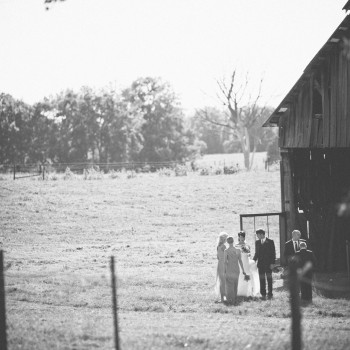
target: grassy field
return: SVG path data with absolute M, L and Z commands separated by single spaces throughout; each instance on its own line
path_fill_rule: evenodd
M 47 181 L 27 179 L 13 181 L 5 176 L 0 183 L 0 218 L 1 222 L 0 243 L 5 255 L 5 278 L 9 349 L 113 349 L 113 342 L 109 258 L 113 254 L 117 261 L 119 317 L 121 345 L 123 349 L 176 349 L 181 348 L 202 349 L 290 349 L 290 328 L 291 324 L 288 296 L 278 272 L 274 274 L 275 297 L 272 301 L 242 300 L 238 306 L 227 306 L 215 303 L 214 284 L 216 265 L 216 239 L 219 232 L 224 230 L 236 237 L 239 230 L 239 214 L 280 211 L 279 172 L 256 171 L 242 172 L 233 175 L 201 176 L 194 174 L 182 177 L 162 177 L 157 174 L 138 174 L 134 179 L 123 176 L 113 179 L 107 177 L 102 180 L 84 181 L 80 177 L 70 180 Z M 302 320 L 304 349 L 348 349 L 350 342 L 350 302 L 346 299 L 332 299 L 316 294 L 313 305 L 304 307 Z M 254 241 L 253 232 L 248 231 L 249 240 Z M 277 240 L 277 231 L 270 234 Z

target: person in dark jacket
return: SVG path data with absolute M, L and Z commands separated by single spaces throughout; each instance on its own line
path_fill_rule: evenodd
M 253 258 L 254 261 L 257 261 L 257 265 L 259 274 L 260 284 L 260 292 L 263 299 L 267 298 L 266 297 L 266 280 L 267 278 L 268 290 L 268 296 L 269 300 L 273 296 L 272 289 L 272 269 L 275 263 L 276 255 L 275 246 L 273 240 L 265 237 L 265 231 L 262 229 L 257 229 L 256 234 L 258 239 L 255 243 L 255 254 Z
M 300 242 L 300 249 L 295 255 L 295 259 L 297 260 L 298 266 L 301 270 L 300 290 L 301 294 L 301 301 L 312 302 L 312 288 L 313 272 L 316 265 L 316 259 L 314 254 L 311 250 L 307 250 L 307 244 L 304 242 Z
M 303 239 L 301 239 L 301 232 L 298 230 L 293 230 L 292 233 L 292 239 L 288 241 L 285 243 L 284 252 L 284 256 L 286 265 L 288 265 L 290 261 L 300 249 L 300 243 L 303 242 L 307 242 Z

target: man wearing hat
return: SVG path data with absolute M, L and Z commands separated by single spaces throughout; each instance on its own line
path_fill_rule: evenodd
M 307 250 L 307 244 L 304 242 L 300 242 L 300 250 L 294 255 L 298 263 L 299 268 L 301 268 L 301 278 L 300 282 L 301 300 L 308 302 L 312 302 L 312 288 L 313 270 L 316 265 L 316 259 L 314 254 L 311 250 Z

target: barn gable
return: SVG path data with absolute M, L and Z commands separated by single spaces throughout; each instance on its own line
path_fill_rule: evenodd
M 289 240 L 292 229 L 300 229 L 304 237 L 308 239 L 319 261 L 320 270 L 341 270 L 346 268 L 346 244 L 350 239 L 350 218 L 338 216 L 338 208 L 343 199 L 350 191 L 350 14 L 341 23 L 304 70 L 303 74 L 264 124 L 264 126 L 279 126 L 279 143 L 281 154 L 281 171 L 282 211 L 286 212 L 286 233 L 281 232 L 281 241 Z
M 347 117 L 350 113 L 350 14 L 342 22 L 308 65 L 297 82 L 264 124 L 264 126 L 279 126 L 280 130 L 279 146 L 285 148 L 318 148 L 341 147 L 350 147 L 350 118 L 347 122 Z

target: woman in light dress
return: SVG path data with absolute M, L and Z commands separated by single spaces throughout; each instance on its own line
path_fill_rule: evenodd
M 234 240 L 232 236 L 227 238 L 227 242 L 229 246 L 224 253 L 225 280 L 226 286 L 226 302 L 229 304 L 235 304 L 236 302 L 238 284 L 239 276 L 241 275 L 246 276 L 244 268 L 241 257 L 241 253 L 240 249 L 236 249 L 233 245 Z
M 215 292 L 217 297 L 220 298 L 220 301 L 223 302 L 225 301 L 225 296 L 226 292 L 225 290 L 224 257 L 224 253 L 226 249 L 225 243 L 228 236 L 229 235 L 225 232 L 221 232 L 219 235 L 217 245 L 217 258 L 218 260 L 216 277 Z
M 255 261 L 250 258 L 251 254 L 250 245 L 246 244 L 245 237 L 246 235 L 244 231 L 240 231 L 238 234 L 238 243 L 236 246 L 237 249 L 240 249 L 243 266 L 244 270 L 249 277 L 249 280 L 245 279 L 245 277 L 242 273 L 239 275 L 238 288 L 237 294 L 240 296 L 249 297 L 254 297 L 259 295 L 260 291 L 260 284 L 258 271 L 257 266 Z

